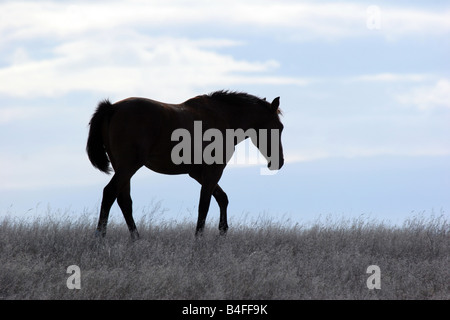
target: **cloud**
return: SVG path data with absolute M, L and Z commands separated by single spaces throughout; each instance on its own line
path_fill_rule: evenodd
M 197 87 L 231 85 L 239 83 L 288 83 L 300 85 L 304 84 L 303 80 L 286 77 L 268 76 L 280 66 L 276 60 L 248 61 L 217 52 L 217 48 L 240 45 L 228 39 L 208 39 L 192 40 L 184 38 L 160 37 L 151 37 L 140 34 L 130 33 L 110 39 L 105 39 L 96 35 L 63 42 L 52 49 L 51 57 L 41 60 L 25 60 L 0 69 L 0 93 L 5 95 L 20 96 L 42 95 L 47 96 L 61 95 L 71 91 L 92 91 L 122 95 L 150 93 L 158 92 L 160 96 L 165 96 L 164 92 L 174 92 L 184 88 L 188 91 L 179 95 L 191 93 Z M 21 50 L 24 57 L 28 55 Z
M 300 3 L 292 1 L 242 1 L 232 0 L 222 3 L 203 0 L 189 1 L 136 1 L 79 1 L 74 4 L 56 1 L 5 1 L 0 4 L 0 49 L 2 53 L 0 61 L 0 94 L 17 97 L 62 95 L 74 91 L 92 91 L 118 95 L 131 94 L 157 94 L 161 98 L 169 97 L 169 92 L 178 91 L 180 97 L 186 97 L 200 89 L 249 84 L 287 84 L 301 86 L 311 83 L 311 79 L 276 75 L 281 63 L 273 59 L 259 60 L 247 60 L 224 53 L 229 48 L 248 45 L 242 39 L 241 35 L 258 33 L 284 41 L 322 40 L 333 41 L 348 37 L 367 36 L 371 33 L 366 26 L 367 6 L 349 2 L 338 3 Z M 390 39 L 407 34 L 445 34 L 450 32 L 450 21 L 448 11 L 439 12 L 414 8 L 406 10 L 393 6 L 384 6 L 380 8 L 382 26 L 380 32 Z M 205 28 L 222 31 L 219 38 L 192 38 L 193 32 L 183 31 Z M 386 73 L 359 79 L 363 81 L 394 81 L 393 75 Z M 176 36 L 169 34 L 177 29 Z
M 388 37 L 395 37 L 407 35 L 415 36 L 434 35 L 442 35 L 450 33 L 450 11 L 448 8 L 443 10 L 437 11 L 409 8 L 402 8 L 388 7 L 385 9 L 381 8 L 382 29 L 386 29 Z
M 74 4 L 56 1 L 7 1 L 0 4 L 0 33 L 4 36 L 1 41 L 8 41 L 12 39 L 31 39 L 36 37 L 49 36 L 58 38 L 108 30 L 116 32 L 131 28 L 180 28 L 207 25 L 211 28 L 235 28 L 239 33 L 255 30 L 259 32 L 273 32 L 286 31 L 280 37 L 294 39 L 324 38 L 329 39 L 358 36 L 367 36 L 367 20 L 371 18 L 367 5 L 352 2 L 328 3 L 256 0 L 245 1 L 231 0 L 224 2 L 197 0 L 188 2 L 180 0 L 176 1 L 105 1 L 101 2 L 79 1 Z M 425 34 L 447 34 L 450 30 L 450 10 L 435 11 L 411 7 L 407 9 L 390 5 L 379 7 L 382 33 L 388 36 L 395 36 Z
M 351 78 L 352 81 L 371 82 L 422 82 L 426 80 L 431 78 L 432 76 L 428 74 L 413 74 L 409 73 L 405 74 L 395 73 L 378 73 L 376 74 L 367 74 L 358 76 Z
M 412 105 L 416 107 L 421 110 L 428 110 L 438 108 L 443 108 L 450 109 L 450 79 L 442 78 L 437 81 L 434 85 L 428 86 L 422 86 L 414 88 L 407 92 L 400 94 L 396 95 L 397 101 L 403 104 L 408 105 Z

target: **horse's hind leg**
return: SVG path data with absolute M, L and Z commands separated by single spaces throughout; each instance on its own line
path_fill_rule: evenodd
M 105 236 L 108 220 L 110 210 L 112 205 L 125 186 L 130 183 L 130 179 L 136 171 L 135 170 L 131 172 L 124 172 L 116 171 L 110 182 L 107 184 L 103 191 L 103 195 L 100 212 L 100 215 L 96 232 L 96 236 Z
M 119 194 L 117 198 L 117 201 L 120 208 L 123 214 L 129 230 L 131 235 L 132 240 L 134 241 L 139 239 L 139 234 L 136 227 L 132 214 L 132 201 L 130 193 L 130 183 L 129 181 Z

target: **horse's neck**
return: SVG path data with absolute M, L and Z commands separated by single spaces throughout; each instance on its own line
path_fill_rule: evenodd
M 258 115 L 256 108 L 243 106 L 243 107 L 238 106 L 230 108 L 230 114 L 228 116 L 229 125 L 231 129 L 242 129 L 245 131 L 249 129 L 254 129 L 257 123 Z

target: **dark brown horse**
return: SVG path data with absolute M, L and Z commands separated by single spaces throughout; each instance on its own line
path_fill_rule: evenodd
M 116 199 L 122 211 L 133 240 L 139 237 L 132 214 L 132 202 L 130 194 L 130 178 L 143 166 L 162 174 L 188 174 L 201 184 L 196 236 L 203 231 L 211 197 L 214 196 L 220 208 L 220 218 L 219 229 L 221 234 L 225 234 L 228 228 L 227 221 L 227 213 L 228 197 L 218 184 L 224 169 L 234 150 L 235 145 L 249 136 L 268 161 L 268 167 L 272 170 L 279 170 L 284 162 L 281 140 L 281 133 L 283 126 L 279 118 L 279 98 L 274 99 L 272 103 L 245 93 L 219 91 L 206 95 L 198 96 L 179 104 L 169 104 L 142 98 L 129 98 L 112 104 L 107 100 L 101 102 L 91 118 L 86 151 L 93 166 L 106 173 L 110 172 L 110 162 L 115 172 L 111 180 L 104 189 L 96 235 L 105 236 L 110 208 Z M 223 137 L 233 138 L 225 143 Z M 190 140 L 188 135 L 195 137 Z

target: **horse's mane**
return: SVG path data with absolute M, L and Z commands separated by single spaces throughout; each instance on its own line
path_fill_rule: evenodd
M 264 105 L 268 105 L 267 101 L 253 95 L 248 94 L 248 93 L 232 91 L 224 90 L 220 90 L 208 94 L 207 96 L 215 100 L 221 101 L 232 104 L 243 104 Z
M 219 101 L 225 102 L 231 104 L 249 104 L 253 105 L 262 106 L 269 108 L 271 104 L 265 100 L 253 95 L 244 92 L 240 92 L 224 90 L 220 90 L 208 94 L 207 96 L 212 99 Z M 277 110 L 277 114 L 281 114 L 281 110 Z

